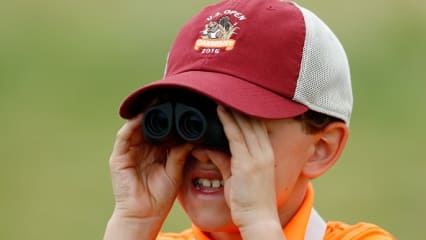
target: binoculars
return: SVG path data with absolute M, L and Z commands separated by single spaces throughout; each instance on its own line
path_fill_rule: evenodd
M 171 146 L 186 142 L 201 146 L 229 152 L 229 148 L 228 141 L 226 137 L 221 123 L 217 115 L 216 109 L 217 105 L 211 101 L 188 101 L 170 100 L 168 101 L 159 103 L 146 109 L 142 122 L 144 137 L 147 142 L 153 144 L 167 146 Z

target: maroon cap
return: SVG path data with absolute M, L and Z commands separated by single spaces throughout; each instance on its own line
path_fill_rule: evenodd
M 288 118 L 301 114 L 310 108 L 327 113 L 333 113 L 334 109 L 322 111 L 311 101 L 310 90 L 305 89 L 313 86 L 306 86 L 307 81 L 316 80 L 301 76 L 304 72 L 318 70 L 310 67 L 310 59 L 307 46 L 307 18 L 312 18 L 316 21 L 320 21 L 316 16 L 292 2 L 281 0 L 229 0 L 207 7 L 189 21 L 180 31 L 169 53 L 165 75 L 163 79 L 143 86 L 132 93 L 125 99 L 120 108 L 120 116 L 127 119 L 131 118 L 138 114 L 147 103 L 147 98 L 160 89 L 179 88 L 193 91 L 210 98 L 226 106 L 251 116 L 271 119 Z M 347 121 L 349 117 L 338 111 L 335 115 Z M 321 21 L 320 27 L 330 31 Z M 318 25 L 315 21 L 312 26 Z

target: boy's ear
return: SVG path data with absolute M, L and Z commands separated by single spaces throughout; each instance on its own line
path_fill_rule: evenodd
M 333 122 L 328 125 L 325 129 L 318 133 L 314 133 L 318 136 L 315 139 L 314 147 L 314 151 L 312 155 L 309 159 L 305 164 L 303 169 L 303 173 L 307 178 L 313 179 L 322 175 L 323 174 L 334 165 L 340 156 L 344 148 L 348 138 L 349 134 L 349 130 L 346 124 L 342 122 Z

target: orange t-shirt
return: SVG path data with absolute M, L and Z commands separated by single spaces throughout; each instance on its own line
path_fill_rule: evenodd
M 284 228 L 283 231 L 287 240 L 298 240 L 309 239 L 308 235 L 315 235 L 319 233 L 323 240 L 395 240 L 396 238 L 386 231 L 375 225 L 367 223 L 359 223 L 354 225 L 350 225 L 340 222 L 331 221 L 326 224 L 313 209 L 313 189 L 310 184 L 304 201 L 298 211 Z M 157 238 L 157 240 L 211 240 L 208 236 L 195 226 L 191 226 L 193 227 L 180 233 L 160 233 Z M 316 235 L 314 239 L 319 239 Z

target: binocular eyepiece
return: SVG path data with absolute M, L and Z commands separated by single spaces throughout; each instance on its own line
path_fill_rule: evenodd
M 143 128 L 144 137 L 146 141 L 152 144 L 158 144 L 168 146 L 172 146 L 184 142 L 188 142 L 197 145 L 227 151 L 229 152 L 228 142 L 221 123 L 216 112 L 216 104 L 211 103 L 201 104 L 189 104 L 177 101 L 168 101 L 152 106 L 145 111 L 142 124 Z

